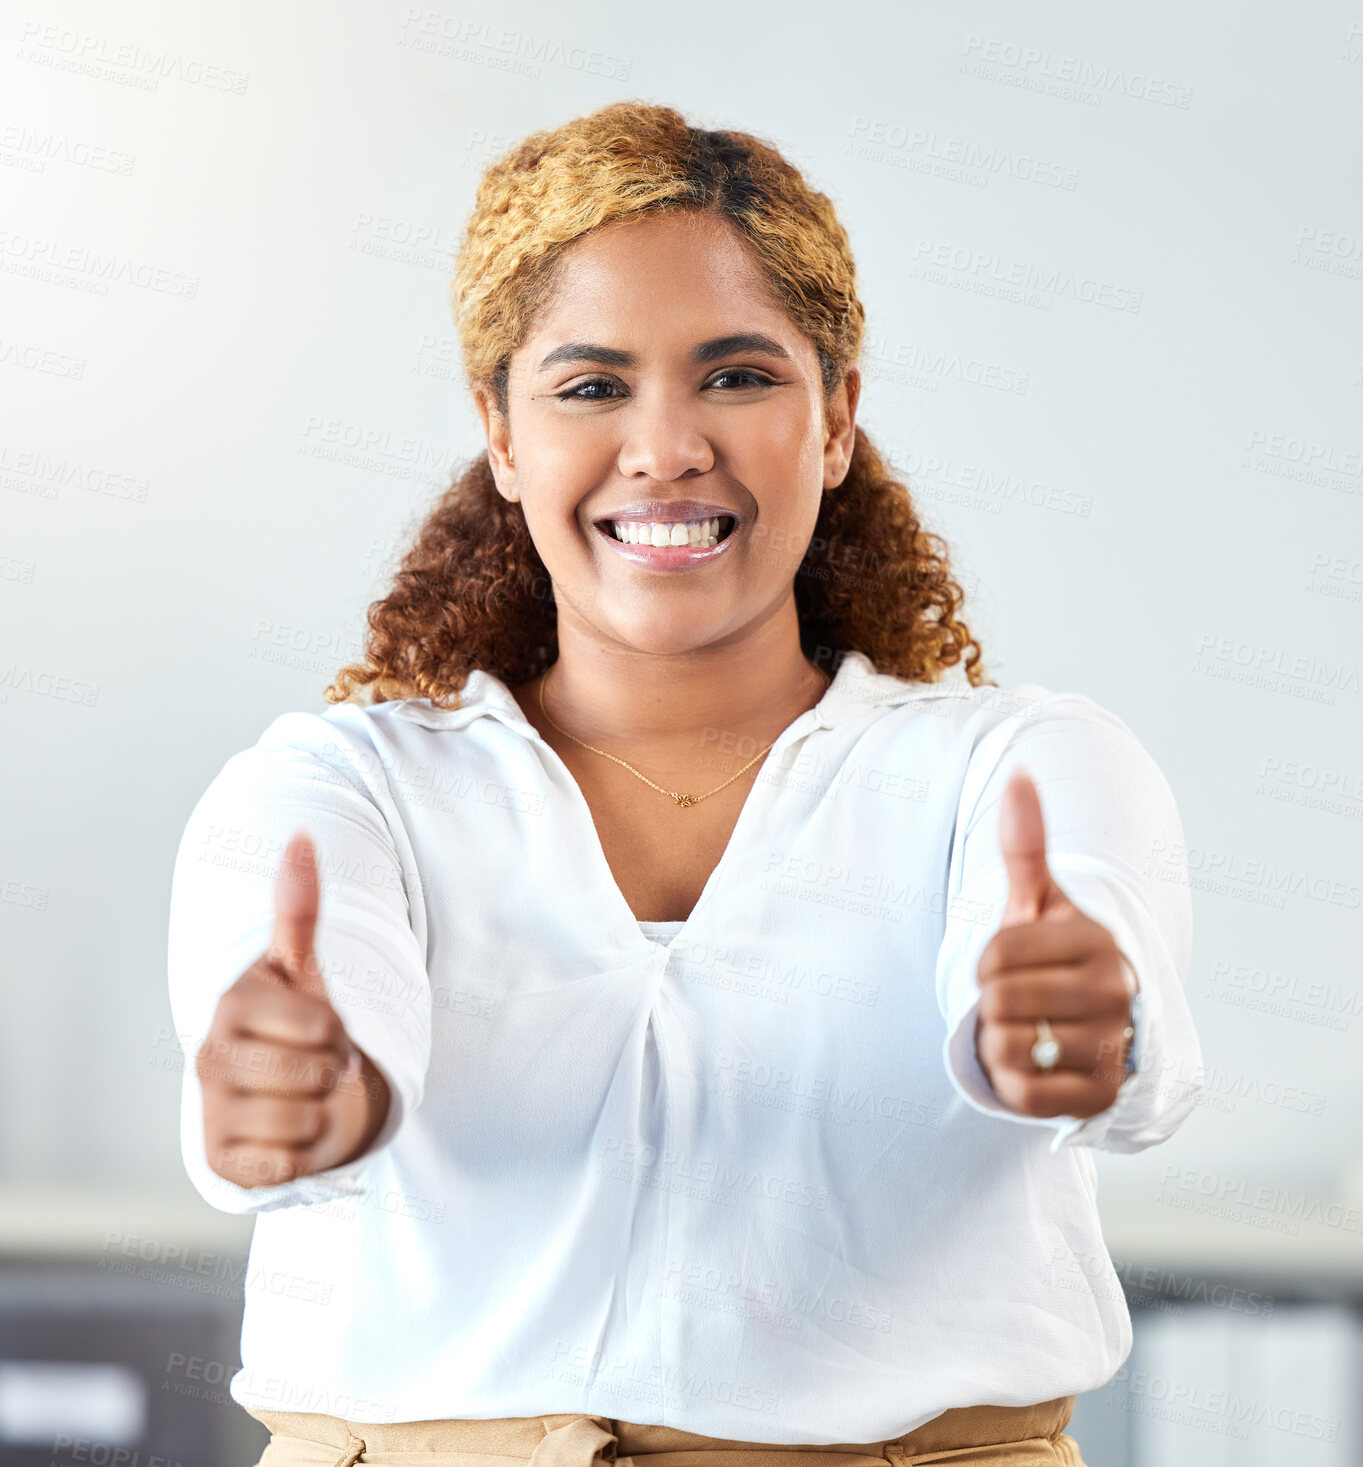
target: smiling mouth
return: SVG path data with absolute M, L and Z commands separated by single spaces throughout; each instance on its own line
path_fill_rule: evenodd
M 643 522 L 604 520 L 595 522 L 594 528 L 617 555 L 636 566 L 657 571 L 677 571 L 703 566 L 727 554 L 742 526 L 734 515 L 722 515 L 703 520 L 682 522 Z M 634 534 L 634 539 L 622 538 Z
M 722 515 L 705 519 L 686 521 L 666 521 L 650 522 L 603 520 L 596 526 L 619 543 L 657 549 L 682 548 L 709 548 L 723 541 L 735 527 L 736 519 L 730 515 Z

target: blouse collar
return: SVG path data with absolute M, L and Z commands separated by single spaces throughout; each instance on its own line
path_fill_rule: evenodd
M 919 699 L 959 696 L 970 688 L 963 676 L 950 677 L 933 683 L 907 680 L 877 671 L 869 658 L 858 650 L 848 650 L 825 693 L 813 710 L 817 725 L 831 729 L 876 707 L 895 706 Z M 487 669 L 475 668 L 467 676 L 458 709 L 440 708 L 427 698 L 394 700 L 377 706 L 391 715 L 430 729 L 458 729 L 482 715 L 494 716 L 530 738 L 538 735 L 524 714 L 507 684 Z

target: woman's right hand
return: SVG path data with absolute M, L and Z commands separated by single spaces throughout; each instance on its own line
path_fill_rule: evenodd
M 389 1086 L 365 1054 L 354 1045 L 329 1001 L 313 945 L 319 902 L 314 848 L 309 837 L 299 832 L 283 854 L 275 891 L 275 929 L 268 950 L 220 997 L 212 1025 L 195 1061 L 202 1088 L 207 1165 L 219 1176 L 244 1188 L 272 1185 L 340 1166 L 363 1154 L 382 1129 L 391 1101 Z

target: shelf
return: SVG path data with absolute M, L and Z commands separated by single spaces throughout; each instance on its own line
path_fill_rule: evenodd
M 0 1255 L 58 1257 L 127 1256 L 122 1249 L 133 1242 L 160 1250 L 173 1247 L 244 1256 L 249 1246 L 254 1217 L 217 1212 L 188 1187 L 164 1193 L 151 1188 L 115 1189 L 71 1186 L 9 1184 L 0 1191 Z
M 178 1247 L 246 1256 L 254 1217 L 217 1212 L 189 1188 L 170 1190 L 9 1185 L 0 1194 L 0 1256 L 95 1257 L 123 1250 L 131 1239 L 150 1248 Z M 1109 1252 L 1120 1264 L 1200 1272 L 1207 1275 L 1311 1280 L 1330 1279 L 1363 1294 L 1363 1233 L 1301 1221 L 1295 1234 L 1163 1207 L 1131 1208 L 1117 1199 L 1099 1202 Z M 1272 1219 L 1289 1226 L 1292 1219 Z

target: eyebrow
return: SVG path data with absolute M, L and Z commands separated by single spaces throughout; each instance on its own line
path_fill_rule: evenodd
M 733 334 L 700 343 L 692 350 L 692 361 L 702 365 L 738 353 L 755 353 L 790 360 L 790 353 L 771 337 L 759 332 Z M 541 373 L 556 365 L 572 362 L 589 362 L 604 366 L 629 367 L 637 365 L 638 358 L 632 352 L 586 342 L 568 342 L 554 349 L 539 364 L 536 371 Z

